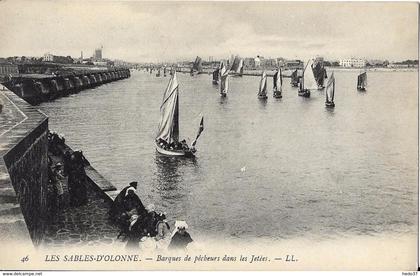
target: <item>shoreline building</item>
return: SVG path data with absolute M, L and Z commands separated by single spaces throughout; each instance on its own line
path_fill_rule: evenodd
M 92 60 L 95 61 L 102 61 L 103 57 L 102 54 L 103 46 L 99 47 L 101 48 L 96 48 L 94 52 Z
M 366 66 L 366 61 L 365 59 L 355 58 L 348 58 L 344 59 L 340 59 L 339 64 L 341 67 L 345 67 L 349 68 L 352 67 L 361 68 Z

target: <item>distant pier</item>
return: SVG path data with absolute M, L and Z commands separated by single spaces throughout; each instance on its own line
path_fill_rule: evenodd
M 42 102 L 49 101 L 71 94 L 77 93 L 83 90 L 95 87 L 99 85 L 123 79 L 130 77 L 130 71 L 126 68 L 118 68 L 114 69 L 94 70 L 86 70 L 66 73 L 54 75 L 55 74 L 15 74 L 10 76 L 8 80 L 2 83 L 6 87 L 31 104 L 36 105 Z

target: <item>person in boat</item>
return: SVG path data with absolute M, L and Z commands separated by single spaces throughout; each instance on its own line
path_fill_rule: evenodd
M 184 221 L 176 221 L 174 234 L 172 236 L 170 243 L 168 247 L 169 250 L 185 250 L 189 244 L 193 241 L 190 235 L 187 231 L 188 227 L 187 223 Z
M 189 148 L 188 144 L 187 144 L 185 139 L 180 142 L 181 146 L 182 149 L 185 150 L 189 150 Z

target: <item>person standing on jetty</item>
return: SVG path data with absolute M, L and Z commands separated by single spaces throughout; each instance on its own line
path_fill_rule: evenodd
M 84 168 L 85 164 L 85 160 L 81 151 L 74 151 L 71 155 L 68 161 L 68 186 L 71 204 L 76 207 L 83 205 L 87 203 L 87 198 L 86 177 L 86 173 Z

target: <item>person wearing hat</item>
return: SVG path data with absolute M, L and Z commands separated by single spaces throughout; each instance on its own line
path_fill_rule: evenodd
M 128 194 L 128 190 L 131 190 L 135 192 L 137 188 L 137 182 L 134 181 L 129 183 L 129 186 L 127 186 L 121 190 L 114 200 L 110 212 L 111 217 L 115 218 L 115 216 L 117 216 L 124 212 L 124 207 L 123 205 L 124 199 Z
M 141 221 L 147 214 L 146 208 L 145 208 L 140 199 L 136 193 L 137 187 L 137 182 L 134 181 L 129 183 L 129 186 L 123 188 L 114 200 L 110 212 L 110 217 L 120 224 L 121 231 L 119 236 L 123 233 L 128 233 L 129 220 L 133 212 L 135 212 Z
M 194 242 L 193 241 L 190 235 L 187 231 L 188 227 L 187 223 L 184 221 L 176 221 L 175 224 L 175 229 L 168 247 L 169 250 L 181 250 L 179 249 L 185 250 L 189 243 Z
M 57 195 L 57 208 L 61 208 L 64 202 L 64 195 L 63 182 L 65 181 L 65 177 L 63 171 L 63 167 L 62 163 L 58 162 L 52 169 L 53 171 L 54 179 L 53 179 L 55 191 Z

